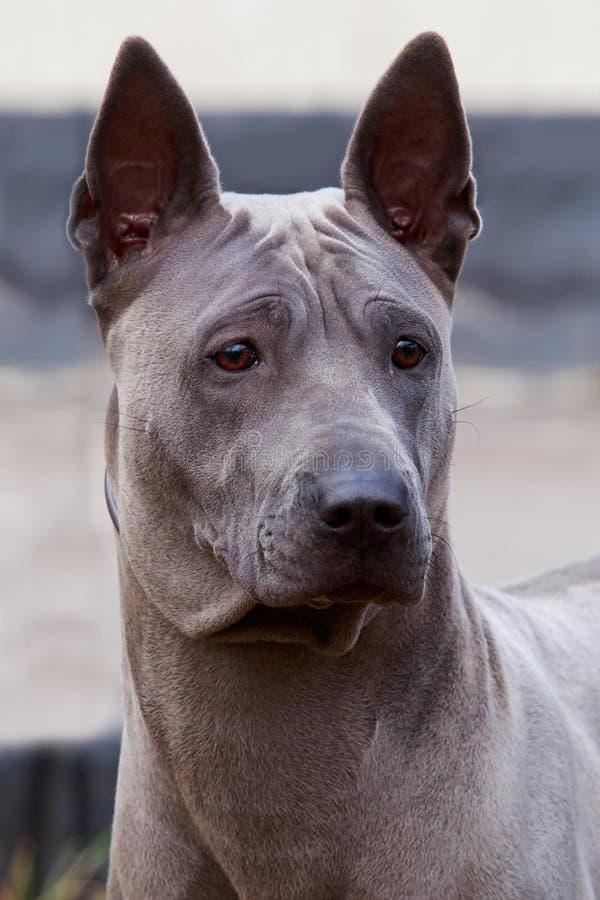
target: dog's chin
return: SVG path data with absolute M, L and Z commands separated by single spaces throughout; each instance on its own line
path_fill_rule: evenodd
M 422 592 L 408 594 L 393 592 L 362 582 L 353 582 L 310 599 L 300 598 L 295 602 L 286 599 L 284 604 L 275 602 L 271 599 L 256 603 L 241 618 L 214 634 L 211 639 L 224 643 L 251 643 L 262 642 L 306 645 L 321 654 L 331 656 L 339 656 L 348 652 L 356 643 L 363 627 L 376 613 L 378 607 L 396 605 L 413 605 L 419 601 Z

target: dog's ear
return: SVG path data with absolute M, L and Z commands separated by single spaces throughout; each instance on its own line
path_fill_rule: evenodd
M 475 205 L 476 189 L 471 170 L 471 143 L 450 54 L 444 40 L 435 33 L 424 33 L 408 44 L 379 82 L 358 119 L 342 168 L 342 182 L 347 199 L 366 203 L 373 214 L 390 235 L 411 250 L 431 276 L 450 291 L 459 273 L 467 241 L 480 231 L 480 219 Z
M 89 140 L 85 170 L 73 188 L 67 232 L 74 247 L 85 250 L 90 285 L 94 286 L 109 271 L 122 264 L 133 250 L 143 253 L 153 250 L 164 236 L 184 227 L 202 206 L 219 196 L 218 173 L 192 107 L 175 79 L 151 46 L 143 38 L 133 37 L 122 44 L 113 68 L 106 93 Z

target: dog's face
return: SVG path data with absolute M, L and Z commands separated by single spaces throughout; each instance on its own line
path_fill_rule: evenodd
M 301 642 L 333 654 L 347 651 L 377 604 L 419 602 L 431 554 L 431 531 L 445 512 L 456 397 L 450 354 L 450 301 L 467 240 L 477 232 L 469 140 L 449 56 L 441 39 L 426 34 L 409 45 L 381 81 L 360 117 L 343 165 L 342 188 L 286 197 L 221 194 L 215 167 L 187 100 L 153 51 L 139 39 L 124 44 L 91 139 L 85 173 L 74 189 L 69 229 L 73 241 L 86 251 L 91 288 L 116 385 L 108 420 L 109 465 L 120 515 L 122 563 L 152 599 L 186 634 L 230 641 L 263 640 Z

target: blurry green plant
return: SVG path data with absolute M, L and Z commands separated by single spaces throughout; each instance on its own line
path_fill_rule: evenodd
M 0 900 L 105 900 L 105 888 L 97 879 L 97 875 L 108 859 L 109 841 L 109 834 L 101 834 L 98 838 L 76 855 L 66 849 L 55 863 L 40 892 L 35 892 L 35 872 L 36 864 L 35 853 L 30 849 L 23 847 L 15 852 L 6 879 L 0 887 Z

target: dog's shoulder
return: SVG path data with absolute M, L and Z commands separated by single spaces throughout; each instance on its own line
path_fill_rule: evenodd
M 578 657 L 580 662 L 589 655 L 598 660 L 597 648 L 600 637 L 600 555 L 590 559 L 578 561 L 507 584 L 499 588 L 479 588 L 476 593 L 482 613 L 499 635 L 503 634 L 509 644 L 516 642 L 527 656 L 539 652 L 546 661 L 553 660 L 562 655 Z
M 589 558 L 572 562 L 556 568 L 537 573 L 515 581 L 502 585 L 502 591 L 509 595 L 524 597 L 532 597 L 555 596 L 566 593 L 573 588 L 584 589 L 588 586 L 591 593 L 596 593 L 600 597 L 600 554 Z
M 565 565 L 498 588 L 482 588 L 475 594 L 486 630 L 502 659 L 510 684 L 524 696 L 534 697 L 534 703 L 541 708 L 548 702 L 562 702 L 564 709 L 579 710 L 590 728 L 596 742 L 600 740 L 600 712 L 597 687 L 600 680 L 600 658 L 598 651 L 600 636 L 600 555 L 590 559 Z M 557 706 L 553 714 L 559 715 Z

